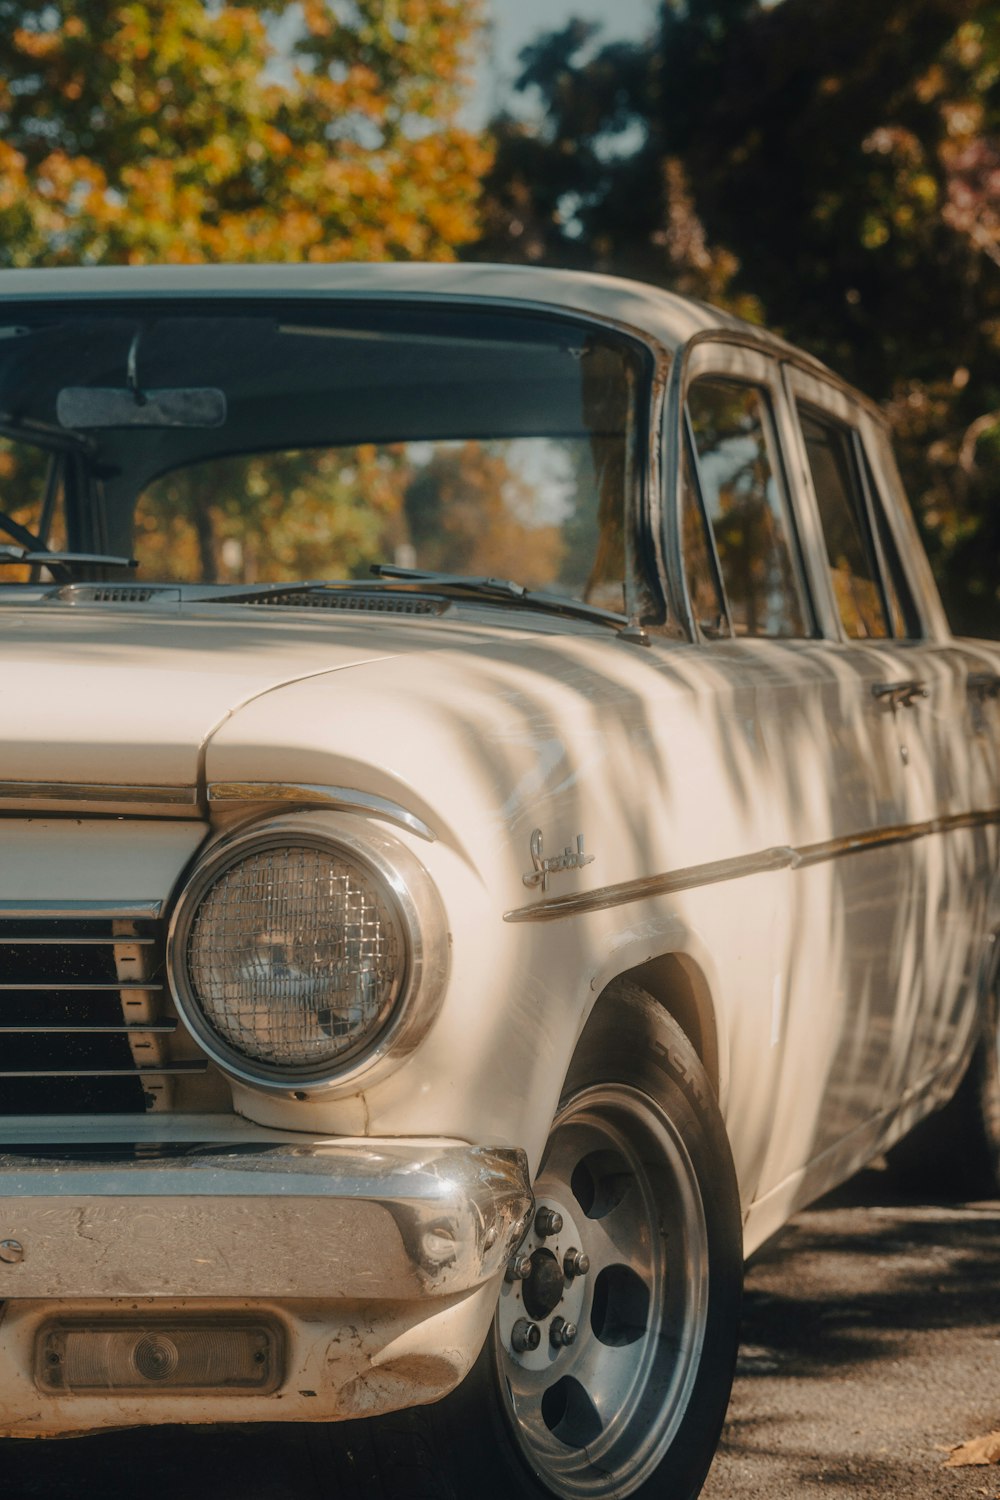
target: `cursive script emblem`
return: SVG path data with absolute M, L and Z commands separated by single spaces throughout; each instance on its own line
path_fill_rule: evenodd
M 523 876 L 523 883 L 528 887 L 541 886 L 543 891 L 547 891 L 551 874 L 562 871 L 582 868 L 593 861 L 595 856 L 584 853 L 584 835 L 577 835 L 576 850 L 567 845 L 561 854 L 549 857 L 543 857 L 543 838 L 542 831 L 536 827 L 530 837 L 530 851 L 534 869 Z

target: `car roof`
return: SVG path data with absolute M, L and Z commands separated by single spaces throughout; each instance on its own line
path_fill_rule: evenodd
M 767 331 L 716 308 L 645 283 L 597 273 L 517 265 L 473 263 L 324 263 L 320 264 L 218 264 L 43 268 L 0 270 L 0 300 L 74 299 L 84 295 L 110 299 L 138 297 L 340 297 L 358 299 L 413 298 L 532 305 L 549 310 L 604 319 L 655 338 L 674 351 L 695 337 L 713 332 L 736 332 L 821 368 L 818 363 Z

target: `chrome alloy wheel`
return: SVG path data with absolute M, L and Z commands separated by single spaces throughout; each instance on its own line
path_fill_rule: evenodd
M 538 1213 L 505 1281 L 498 1308 L 495 1344 L 500 1387 L 515 1439 L 532 1469 L 555 1494 L 568 1500 L 607 1500 L 630 1495 L 650 1477 L 673 1440 L 686 1409 L 699 1367 L 708 1313 L 709 1255 L 705 1214 L 696 1173 L 680 1133 L 647 1095 L 626 1086 L 608 1083 L 587 1088 L 570 1099 L 555 1120 L 535 1187 Z

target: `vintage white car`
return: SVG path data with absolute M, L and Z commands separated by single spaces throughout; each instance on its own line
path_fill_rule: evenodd
M 244 267 L 8 271 L 0 274 L 0 809 L 0 1432 L 44 1436 L 147 1423 L 300 1420 L 328 1423 L 362 1495 L 587 1499 L 698 1494 L 720 1434 L 737 1347 L 742 1261 L 794 1212 L 932 1116 L 918 1155 L 972 1189 L 994 1186 L 1000 1143 L 996 983 L 1000 901 L 1000 646 L 951 638 L 877 410 L 812 359 L 752 326 L 652 288 L 597 276 L 490 266 Z

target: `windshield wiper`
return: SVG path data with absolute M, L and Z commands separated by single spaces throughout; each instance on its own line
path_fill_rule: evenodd
M 374 564 L 370 570 L 375 577 L 388 581 L 410 582 L 428 585 L 437 591 L 467 595 L 488 600 L 506 600 L 529 607 L 610 625 L 625 639 L 649 645 L 649 637 L 638 622 L 622 613 L 612 611 L 566 596 L 532 590 L 514 581 L 507 579 L 401 568 L 391 564 Z
M 200 599 L 202 603 L 246 603 L 272 598 L 286 600 L 329 592 L 374 594 L 411 585 L 423 585 L 436 595 L 475 598 L 487 602 L 509 602 L 523 606 L 608 625 L 614 628 L 623 639 L 644 645 L 649 645 L 649 637 L 641 625 L 624 614 L 603 609 L 569 597 L 530 590 L 512 580 L 400 568 L 389 564 L 374 564 L 370 570 L 376 581 L 334 579 L 262 584 L 246 589 L 236 587 L 229 591 Z
M 67 576 L 76 566 L 98 566 L 136 568 L 138 564 L 136 560 L 119 556 L 71 551 L 53 551 L 43 548 L 31 548 L 3 543 L 0 547 L 0 564 L 38 564 L 48 566 L 58 582 L 60 575 Z

